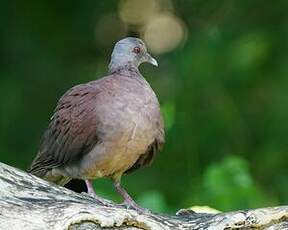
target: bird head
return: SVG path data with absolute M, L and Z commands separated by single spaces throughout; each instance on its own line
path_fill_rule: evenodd
M 144 43 L 141 39 L 133 37 L 127 37 L 117 42 L 114 47 L 111 57 L 111 61 L 109 65 L 110 70 L 114 69 L 115 70 L 124 66 L 129 66 L 138 68 L 139 65 L 145 62 L 147 62 L 155 66 L 158 66 L 156 59 L 151 56 L 147 51 L 147 49 Z

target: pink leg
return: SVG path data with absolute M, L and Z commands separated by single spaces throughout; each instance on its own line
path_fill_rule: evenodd
M 87 187 L 87 191 L 88 189 L 87 193 L 94 198 L 101 204 L 107 206 L 110 204 L 111 206 L 111 202 L 110 202 L 107 200 L 97 195 L 93 187 L 92 182 L 91 180 L 85 180 L 85 182 Z
M 146 209 L 139 206 L 127 192 L 121 185 L 119 181 L 113 181 L 114 186 L 117 192 L 123 197 L 125 206 L 129 208 L 131 207 L 132 208 L 141 213 L 148 212 L 150 211 Z
M 85 181 L 87 187 L 87 191 L 88 189 L 87 193 L 93 196 L 97 195 L 96 194 L 96 193 L 93 187 L 92 182 L 91 180 L 85 180 Z

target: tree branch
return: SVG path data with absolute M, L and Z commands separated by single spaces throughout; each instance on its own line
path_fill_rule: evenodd
M 133 210 L 128 210 L 120 207 L 111 202 L 111 205 L 106 206 L 102 206 L 95 201 L 92 197 L 84 194 L 78 194 L 62 187 L 60 187 L 7 165 L 0 163 L 0 229 L 19 229 L 23 230 L 40 229 L 64 229 L 77 230 L 120 229 L 124 230 L 139 229 L 168 229 L 200 229 L 261 229 L 288 229 L 288 206 L 277 207 L 252 210 L 245 210 L 227 213 L 213 214 L 195 213 L 189 210 L 182 210 L 175 216 L 162 215 L 149 213 L 145 214 L 139 214 Z

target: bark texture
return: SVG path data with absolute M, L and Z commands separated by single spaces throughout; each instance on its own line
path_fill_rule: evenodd
M 213 230 L 230 229 L 288 229 L 288 206 L 275 207 L 252 210 L 244 210 L 232 212 L 215 214 L 195 213 L 189 210 L 180 210 L 177 215 L 171 216 L 166 215 L 149 213 L 145 214 L 139 214 L 135 211 L 122 208 L 116 205 L 112 202 L 107 206 L 102 206 L 96 202 L 93 198 L 83 194 L 78 194 L 64 188 L 55 185 L 17 169 L 4 164 L 0 162 L 0 229 L 19 230 L 34 230 L 48 229 L 59 230 L 65 229 L 76 230 L 82 230 L 119 229 L 123 230 L 142 229 L 168 230 L 180 229 L 184 230 L 189 229 L 209 229 Z

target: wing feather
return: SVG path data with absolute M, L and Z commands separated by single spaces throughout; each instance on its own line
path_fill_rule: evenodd
M 28 171 L 38 176 L 43 177 L 46 172 L 56 167 L 62 166 L 80 158 L 84 155 L 91 151 L 91 150 L 97 142 L 96 129 L 96 124 L 95 101 L 100 90 L 89 84 L 82 84 L 74 87 L 68 91 L 61 97 L 52 116 L 48 127 L 41 140 L 39 152 Z

